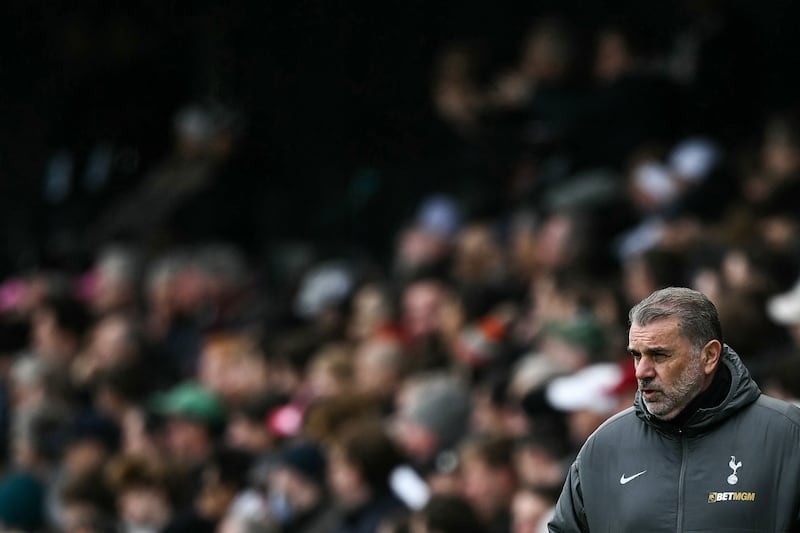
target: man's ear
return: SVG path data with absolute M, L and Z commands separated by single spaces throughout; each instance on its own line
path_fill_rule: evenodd
M 711 340 L 702 348 L 701 357 L 703 361 L 704 373 L 708 375 L 712 374 L 718 366 L 721 354 L 722 348 L 720 341 L 716 340 Z

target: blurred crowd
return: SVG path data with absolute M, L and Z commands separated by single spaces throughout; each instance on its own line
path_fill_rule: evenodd
M 718 307 L 726 342 L 736 349 L 765 393 L 797 402 L 800 392 L 800 124 L 792 109 L 763 113 L 745 136 L 735 118 L 736 88 L 727 85 L 739 72 L 720 69 L 719 46 L 728 39 L 725 22 L 714 11 L 698 13 L 674 34 L 674 47 L 652 51 L 634 27 L 622 22 L 594 27 L 588 40 L 561 18 L 538 18 L 519 47 L 518 61 L 494 70 L 483 61 L 485 51 L 466 41 L 448 43 L 438 54 L 429 84 L 437 128 L 418 135 L 437 140 L 425 163 L 434 181 L 393 185 L 397 223 L 378 236 L 386 251 L 351 242 L 341 247 L 311 240 L 265 243 L 250 217 L 255 209 L 308 212 L 305 205 L 285 205 L 277 188 L 268 202 L 253 202 L 264 190 L 248 173 L 243 116 L 221 106 L 193 105 L 175 114 L 173 151 L 166 159 L 142 175 L 119 179 L 119 159 L 98 145 L 78 181 L 68 155 L 55 153 L 45 176 L 49 251 L 70 259 L 7 270 L 0 289 L 0 455 L 0 523 L 9 531 L 51 532 L 394 533 L 542 532 L 570 465 L 583 441 L 609 416 L 631 406 L 637 384 L 626 348 L 628 309 L 657 288 L 686 285 L 704 291 Z M 309 205 L 345 203 L 364 216 L 380 182 L 361 174 L 342 198 L 309 196 Z M 68 187 L 84 187 L 80 204 L 70 204 Z M 285 223 L 278 215 L 261 219 L 266 225 Z

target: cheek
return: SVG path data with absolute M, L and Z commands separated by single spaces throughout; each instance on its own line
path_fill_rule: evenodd
M 667 364 L 660 364 L 655 366 L 655 372 L 659 380 L 663 383 L 670 383 L 673 381 L 675 373 L 675 369 L 673 365 Z
M 687 362 L 684 360 L 676 361 L 678 360 L 674 360 L 664 364 L 659 372 L 658 372 L 663 382 L 672 384 L 681 379 L 685 374 L 687 370 Z

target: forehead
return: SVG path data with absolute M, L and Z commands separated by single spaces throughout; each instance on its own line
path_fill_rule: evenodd
M 677 316 L 654 321 L 645 325 L 641 325 L 637 323 L 632 324 L 629 331 L 629 344 L 634 344 L 638 343 L 651 344 L 655 343 L 662 344 L 672 344 L 683 340 L 679 334 L 680 324 L 680 320 Z

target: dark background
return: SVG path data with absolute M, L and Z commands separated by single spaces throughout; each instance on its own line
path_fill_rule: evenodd
M 706 129 L 722 137 L 741 138 L 754 130 L 765 112 L 795 106 L 799 84 L 800 33 L 796 31 L 800 9 L 792 1 L 664 2 L 543 1 L 539 2 L 332 2 L 325 0 L 292 1 L 186 2 L 164 1 L 66 3 L 18 0 L 5 3 L 0 23 L 0 193 L 6 268 L 32 267 L 49 259 L 50 208 L 41 201 L 42 179 L 49 158 L 61 148 L 83 154 L 100 140 L 122 148 L 131 184 L 169 151 L 171 120 L 175 110 L 192 101 L 218 101 L 237 109 L 245 119 L 246 134 L 242 149 L 250 180 L 259 182 L 253 227 L 265 244 L 275 239 L 306 239 L 337 243 L 360 242 L 379 249 L 420 194 L 436 189 L 441 176 L 433 172 L 441 140 L 430 104 L 429 80 L 434 56 L 443 44 L 458 39 L 478 45 L 495 71 L 516 61 L 521 39 L 537 16 L 555 13 L 568 17 L 590 42 L 592 29 L 602 20 L 622 17 L 637 24 L 651 48 L 666 47 L 675 30 L 692 23 L 695 12 L 713 4 L 725 20 L 726 30 L 708 51 L 707 90 L 694 103 Z M 456 185 L 460 176 L 448 176 Z

